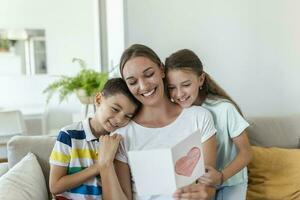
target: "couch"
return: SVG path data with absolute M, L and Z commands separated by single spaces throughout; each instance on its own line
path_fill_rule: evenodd
M 32 152 L 36 156 L 40 169 L 35 166 L 35 170 L 25 169 L 25 167 L 21 166 L 31 177 L 24 177 L 29 179 L 35 176 L 34 184 L 32 183 L 31 187 L 38 187 L 42 190 L 45 190 L 45 195 L 51 200 L 51 196 L 48 185 L 49 179 L 49 172 L 50 168 L 49 163 L 49 157 L 55 142 L 56 137 L 52 136 L 15 136 L 11 138 L 7 145 L 8 157 L 8 163 L 0 163 L 0 172 L 4 176 L 12 170 L 20 160 L 26 156 L 28 152 Z M 0 193 L 0 199 L 3 197 L 8 200 L 23 199 L 25 200 L 30 199 L 42 200 L 41 196 L 34 193 L 29 193 L 30 186 L 27 185 L 22 182 L 21 183 L 17 182 L 18 183 L 14 185 L 20 186 L 21 184 L 23 194 L 21 194 L 23 198 L 18 198 L 12 197 L 10 198 L 2 196 L 1 192 Z M 0 178 L 0 188 L 1 186 L 1 177 Z M 39 169 L 42 173 L 38 173 Z M 30 161 L 34 164 L 36 162 Z M 14 192 L 10 187 L 8 190 L 12 190 Z M 44 178 L 44 181 L 40 180 Z M 22 176 L 23 174 L 19 175 Z
M 247 118 L 251 126 L 248 128 L 249 138 L 252 145 L 253 153 L 253 158 L 248 167 L 249 175 L 249 182 L 247 200 L 265 200 L 300 199 L 300 150 L 298 149 L 300 146 L 300 115 L 294 115 L 283 117 L 257 117 Z M 40 179 L 44 179 L 44 183 L 39 184 L 39 187 L 44 187 L 48 197 L 51 198 L 48 185 L 49 169 L 48 159 L 52 148 L 55 141 L 55 137 L 45 136 L 15 136 L 8 142 L 8 163 L 0 163 L 0 175 L 6 176 L 12 169 L 28 152 L 32 152 L 36 156 L 38 163 L 41 167 L 41 172 Z M 38 198 L 29 194 L 25 191 L 23 196 L 28 196 L 28 199 L 38 199 Z M 0 176 L 0 187 L 3 180 Z M 36 177 L 39 174 L 35 172 Z
M 248 166 L 248 183 L 247 200 L 300 200 L 300 114 L 283 117 L 257 117 L 248 119 L 251 125 L 248 129 L 248 134 L 252 148 L 253 156 L 252 160 Z

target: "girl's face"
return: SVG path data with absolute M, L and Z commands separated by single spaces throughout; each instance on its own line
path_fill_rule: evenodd
M 203 84 L 204 80 L 204 74 L 199 76 L 192 71 L 190 70 L 169 70 L 167 74 L 167 85 L 169 93 L 170 96 L 173 101 L 178 104 L 182 107 L 185 108 L 189 107 L 195 103 L 198 99 L 199 89 Z
M 165 75 L 162 66 L 159 66 L 146 57 L 136 57 L 127 61 L 123 69 L 123 77 L 127 84 L 129 89 L 134 96 L 144 105 L 151 106 L 160 103 L 164 96 L 164 86 L 163 79 Z

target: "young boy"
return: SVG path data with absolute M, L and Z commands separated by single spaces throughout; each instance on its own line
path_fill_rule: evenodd
M 125 82 L 120 78 L 115 78 L 107 81 L 102 92 L 96 95 L 96 112 L 94 117 L 72 124 L 61 129 L 50 157 L 50 162 L 51 166 L 50 171 L 50 177 L 49 184 L 51 193 L 59 200 L 72 199 L 101 199 L 102 193 L 102 189 L 99 180 L 100 169 L 98 162 L 98 155 L 99 137 L 108 134 L 118 128 L 126 125 L 139 109 L 140 104 L 132 95 L 127 87 Z

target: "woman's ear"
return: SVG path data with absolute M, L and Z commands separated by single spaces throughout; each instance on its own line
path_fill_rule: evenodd
M 95 105 L 98 106 L 101 104 L 101 101 L 103 97 L 103 94 L 99 92 L 98 92 L 95 97 Z

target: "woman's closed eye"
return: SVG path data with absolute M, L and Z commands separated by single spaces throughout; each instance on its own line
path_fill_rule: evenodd
M 181 86 L 186 87 L 187 87 L 191 85 L 191 83 L 187 83 L 189 84 L 184 84 Z
M 154 74 L 154 72 L 148 72 L 150 73 L 145 73 L 145 77 L 147 77 L 148 78 L 153 76 Z

